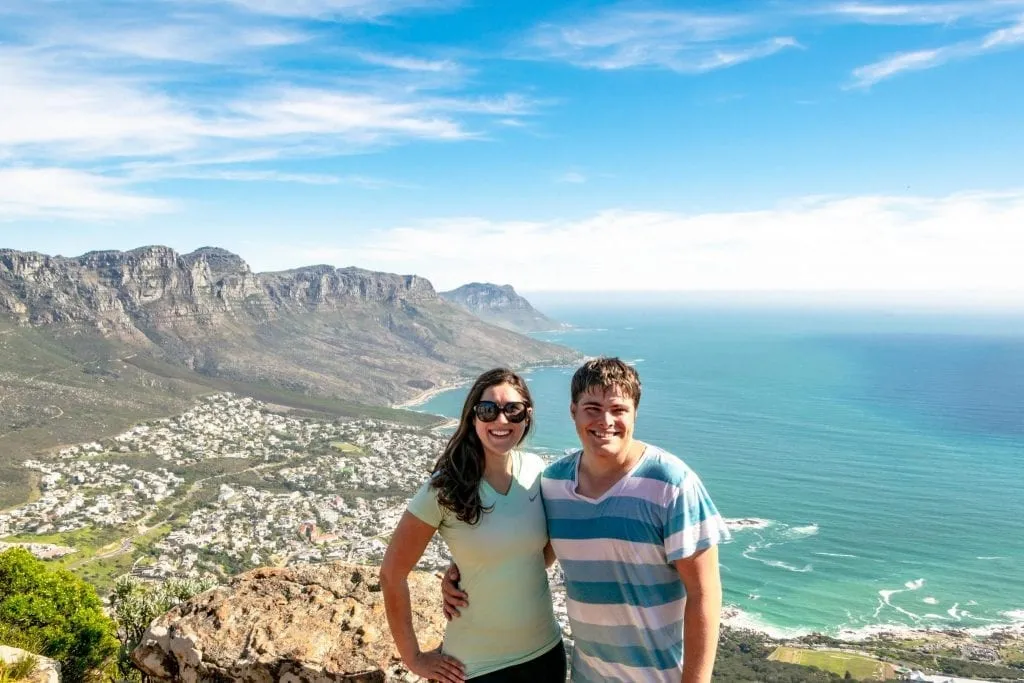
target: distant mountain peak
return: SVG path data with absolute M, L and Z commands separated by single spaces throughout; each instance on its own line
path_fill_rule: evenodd
M 568 326 L 550 318 L 537 310 L 509 284 L 500 285 L 482 282 L 473 282 L 446 292 L 440 292 L 441 297 L 471 312 L 487 322 L 518 332 L 535 332 L 566 328 Z

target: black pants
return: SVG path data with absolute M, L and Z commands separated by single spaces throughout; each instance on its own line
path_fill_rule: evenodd
M 560 640 L 557 645 L 547 652 L 529 661 L 469 679 L 475 683 L 564 683 L 567 672 L 567 663 L 564 645 Z

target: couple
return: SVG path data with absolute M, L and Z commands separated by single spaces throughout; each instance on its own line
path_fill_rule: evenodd
M 532 428 L 533 410 L 528 387 L 518 375 L 501 368 L 480 375 L 467 396 L 459 425 L 429 478 L 410 501 L 385 554 L 380 576 L 389 625 L 401 658 L 413 673 L 440 682 L 564 681 L 566 663 L 560 632 L 554 617 L 545 568 L 558 558 L 565 575 L 568 614 L 574 641 L 572 682 L 705 682 L 711 679 L 719 628 L 721 597 L 717 544 L 728 537 L 725 525 L 697 475 L 675 456 L 632 438 L 642 388 L 636 370 L 615 357 L 587 361 L 572 377 L 570 412 L 583 448 L 545 467 L 539 457 L 516 449 Z M 446 603 L 462 602 L 461 616 L 449 622 L 440 651 L 421 652 L 413 627 L 407 578 L 436 531 L 445 539 L 461 576 L 461 601 L 446 595 Z

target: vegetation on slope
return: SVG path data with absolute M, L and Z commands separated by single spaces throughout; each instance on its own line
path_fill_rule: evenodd
M 111 661 L 118 647 L 114 622 L 105 614 L 94 589 L 79 578 L 64 569 L 52 569 L 22 548 L 14 548 L 0 553 L 0 642 L 60 661 L 63 680 L 69 683 L 92 680 Z

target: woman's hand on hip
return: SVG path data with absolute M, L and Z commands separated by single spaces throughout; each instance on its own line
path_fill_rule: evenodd
M 408 664 L 410 671 L 419 676 L 426 679 L 443 683 L 462 683 L 465 679 L 463 664 L 458 660 L 442 653 L 439 648 L 434 650 L 417 654 L 413 661 Z

